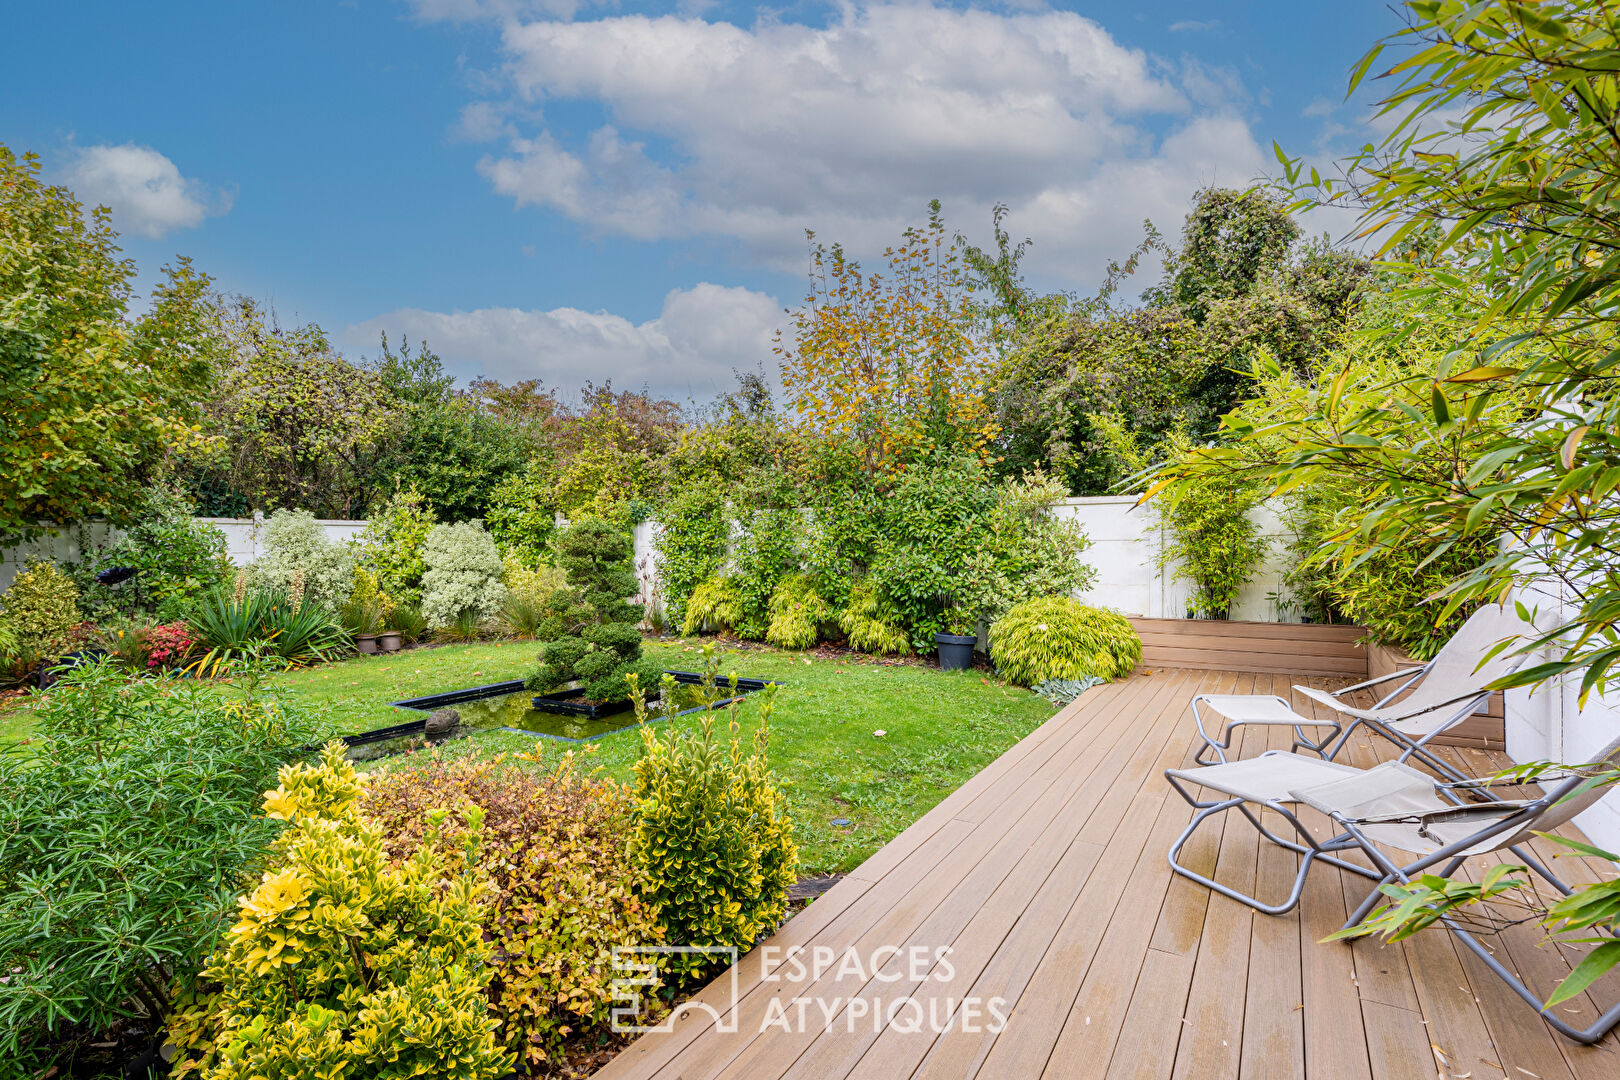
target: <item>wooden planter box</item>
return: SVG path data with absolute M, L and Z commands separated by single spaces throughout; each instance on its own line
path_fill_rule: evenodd
M 1143 665 L 1308 676 L 1344 677 L 1356 682 L 1367 677 L 1366 649 L 1358 643 L 1365 631 L 1358 626 L 1131 617 L 1130 621 L 1144 641 Z

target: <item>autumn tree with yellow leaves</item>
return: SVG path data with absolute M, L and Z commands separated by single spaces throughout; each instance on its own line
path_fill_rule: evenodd
M 864 466 L 872 472 L 891 472 L 936 451 L 954 449 L 989 455 L 998 427 L 985 393 L 995 354 L 977 331 L 980 315 L 972 300 L 975 284 L 956 243 L 946 233 L 937 199 L 930 204 L 927 227 L 906 229 L 899 246 L 885 249 L 886 271 L 867 273 L 836 244 L 829 249 L 807 231 L 811 247 L 810 290 L 802 307 L 791 314 L 791 342 L 779 332 L 776 346 L 788 399 L 800 420 L 825 435 L 851 441 L 859 448 Z

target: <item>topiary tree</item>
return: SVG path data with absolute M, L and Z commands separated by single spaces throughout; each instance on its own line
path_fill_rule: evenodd
M 1111 680 L 1128 674 L 1142 658 L 1142 642 L 1126 617 L 1111 610 L 1087 606 L 1069 597 L 1045 597 L 1014 605 L 991 629 L 991 655 L 1002 675 L 1018 685 L 1033 686 L 1051 679 L 1079 679 L 1089 675 Z
M 493 539 L 478 521 L 448 525 L 437 525 L 429 532 L 423 547 L 422 610 L 429 626 L 436 628 L 450 625 L 470 611 L 480 620 L 490 618 L 502 608 L 508 592 L 501 580 L 505 568 Z
M 547 601 L 547 616 L 541 629 L 547 640 L 540 653 L 541 666 L 525 681 L 528 688 L 540 692 L 551 691 L 576 680 L 584 682 L 584 698 L 599 703 L 625 701 L 632 695 L 626 676 L 635 672 L 643 686 L 653 685 L 659 673 L 656 664 L 641 657 L 641 636 L 637 625 L 643 614 L 642 606 L 625 599 L 636 592 L 636 578 L 631 564 L 634 552 L 632 538 L 603 519 L 586 518 L 557 536 L 557 562 L 566 574 L 569 586 Z
M 251 565 L 252 585 L 292 595 L 295 577 L 302 570 L 303 604 L 314 604 L 331 614 L 350 597 L 353 580 L 354 558 L 348 546 L 328 541 L 312 513 L 302 510 L 279 509 L 270 517 L 264 535 L 264 553 Z

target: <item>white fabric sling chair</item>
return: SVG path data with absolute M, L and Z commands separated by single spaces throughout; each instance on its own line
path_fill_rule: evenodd
M 1299 714 L 1284 697 L 1261 694 L 1198 694 L 1190 701 L 1202 744 L 1195 753 L 1195 761 L 1202 766 L 1226 761 L 1234 732 L 1245 725 L 1292 726 L 1294 734 L 1292 749 L 1310 751 L 1327 760 L 1334 759 L 1358 727 L 1365 726 L 1399 746 L 1402 761 L 1413 756 L 1449 779 L 1461 781 L 1467 777 L 1428 749 L 1428 742 L 1474 713 L 1489 697 L 1488 684 L 1517 670 L 1526 658 L 1511 644 L 1486 661 L 1486 657 L 1500 641 L 1535 634 L 1535 628 L 1518 617 L 1515 608 L 1488 604 L 1474 613 L 1432 660 L 1331 692 L 1295 684 L 1293 690 L 1351 720 L 1347 728 L 1340 721 L 1315 719 Z M 1374 705 L 1363 709 L 1346 703 L 1349 694 L 1400 681 Z M 1224 722 L 1218 732 L 1207 722 L 1206 711 L 1218 715 Z M 1304 728 L 1328 728 L 1313 738 Z
M 1344 831 L 1330 843 L 1339 851 L 1348 843 L 1360 849 L 1380 871 L 1379 885 L 1410 882 L 1417 875 L 1430 874 L 1449 879 L 1469 858 L 1507 850 L 1566 897 L 1572 889 L 1519 846 L 1536 833 L 1556 829 L 1601 799 L 1607 787 L 1583 787 L 1589 774 L 1587 769 L 1551 784 L 1548 777 L 1538 778 L 1544 793 L 1536 799 L 1458 804 L 1452 800 L 1456 789 L 1502 782 L 1484 780 L 1462 785 L 1437 783 L 1434 778 L 1396 760 L 1366 770 L 1291 789 L 1292 798 L 1328 815 Z M 1472 934 L 1448 914 L 1438 920 L 1561 1034 L 1584 1045 L 1597 1042 L 1620 1022 L 1620 1003 L 1616 1003 L 1583 1030 L 1572 1027 L 1552 1010 Z M 1385 896 L 1376 887 L 1344 924 L 1347 930 L 1363 921 Z M 1620 770 L 1620 738 L 1599 752 L 1595 771 Z M 1413 861 L 1399 865 L 1384 851 L 1390 847 L 1419 856 Z
M 1540 635 L 1533 625 L 1520 618 L 1513 605 L 1486 604 L 1470 616 L 1433 659 L 1415 669 L 1405 669 L 1332 692 L 1296 685 L 1292 689 L 1306 697 L 1352 719 L 1324 756 L 1333 760 L 1359 728 L 1364 726 L 1394 743 L 1400 750 L 1399 762 L 1414 757 L 1450 781 L 1467 782 L 1469 777 L 1428 749 L 1430 741 L 1473 714 L 1491 695 L 1488 685 L 1515 672 L 1527 658 L 1520 645 L 1511 643 L 1490 656 L 1496 645 L 1509 639 L 1530 639 Z M 1396 687 L 1369 708 L 1348 705 L 1346 695 L 1400 679 Z

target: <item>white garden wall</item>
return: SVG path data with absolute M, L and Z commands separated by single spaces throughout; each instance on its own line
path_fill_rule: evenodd
M 111 542 L 118 532 L 104 522 L 89 522 L 67 528 L 23 544 L 0 550 L 0 591 L 8 589 L 28 558 L 35 556 L 48 558 L 60 564 L 79 561 L 86 551 Z M 243 566 L 257 559 L 262 551 L 262 538 L 266 524 L 263 516 L 250 519 L 222 518 L 200 518 L 196 519 L 216 526 L 225 534 L 228 554 L 234 565 Z M 366 521 L 318 519 L 318 523 L 328 541 L 340 542 L 350 540 L 365 528 Z
M 1080 522 L 1093 543 L 1082 558 L 1097 570 L 1096 584 L 1083 596 L 1088 603 L 1115 608 L 1128 615 L 1162 618 L 1185 618 L 1191 589 L 1190 582 L 1175 577 L 1173 565 L 1161 571 L 1159 564 L 1166 538 L 1151 508 L 1137 506 L 1135 496 L 1070 498 L 1058 503 L 1053 512 L 1058 516 Z M 1241 593 L 1230 614 L 1231 619 L 1266 622 L 1289 621 L 1280 616 L 1274 596 L 1282 590 L 1282 576 L 1287 568 L 1289 534 L 1272 508 L 1263 505 L 1253 512 L 1253 518 L 1269 544 L 1268 554 L 1258 573 Z

